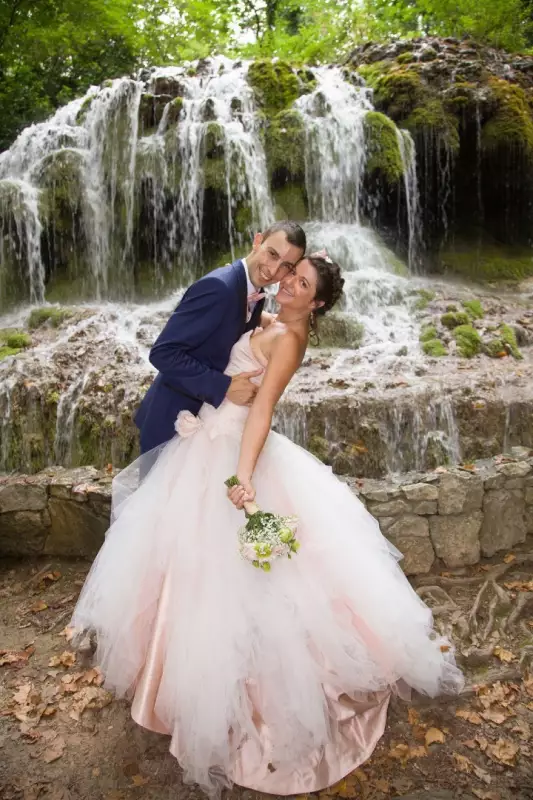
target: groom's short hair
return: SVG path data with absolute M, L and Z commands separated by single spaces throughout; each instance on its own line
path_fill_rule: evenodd
M 299 248 L 305 253 L 306 247 L 306 236 L 304 231 L 298 223 L 287 220 L 283 220 L 274 223 L 271 225 L 262 233 L 263 241 L 273 234 L 280 231 L 285 233 L 288 243 Z

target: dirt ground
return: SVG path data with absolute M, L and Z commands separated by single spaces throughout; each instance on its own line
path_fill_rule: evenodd
M 453 632 L 469 682 L 462 697 L 431 700 L 417 696 L 408 704 L 399 700 L 392 701 L 387 730 L 372 758 L 351 776 L 319 796 L 379 800 L 401 797 L 423 800 L 478 798 L 484 800 L 533 799 L 533 679 L 529 674 L 533 643 L 533 555 L 530 546 L 463 571 L 437 573 L 414 582 L 418 592 L 433 608 L 439 626 Z M 200 789 L 182 784 L 179 767 L 168 751 L 166 737 L 143 730 L 130 720 L 127 702 L 114 700 L 100 685 L 100 673 L 68 648 L 65 627 L 90 564 L 51 558 L 47 561 L 0 562 L 0 799 L 5 800 L 177 800 L 205 800 Z M 259 794 L 235 787 L 226 798 L 257 800 Z

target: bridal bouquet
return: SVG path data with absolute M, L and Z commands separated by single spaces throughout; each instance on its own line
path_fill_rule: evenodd
M 245 503 L 246 524 L 238 531 L 239 547 L 239 552 L 244 559 L 252 563 L 255 567 L 260 568 L 267 572 L 271 570 L 271 564 L 273 560 L 282 556 L 286 556 L 290 559 L 293 553 L 297 553 L 300 546 L 294 535 L 297 529 L 297 520 L 293 517 L 285 517 L 268 512 L 262 511 L 253 503 Z M 239 484 L 237 476 L 233 476 L 224 482 L 228 488 Z

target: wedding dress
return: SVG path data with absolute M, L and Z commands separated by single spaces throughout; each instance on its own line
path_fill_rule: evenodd
M 317 791 L 334 783 L 368 759 L 383 732 L 390 694 L 405 684 L 427 694 L 460 691 L 463 682 L 450 646 L 433 631 L 431 612 L 413 591 L 397 563 L 402 555 L 381 535 L 378 524 L 345 484 L 311 454 L 275 432 L 269 434 L 253 477 L 259 508 L 298 517 L 300 550 L 292 559 L 278 559 L 268 574 L 255 568 L 238 555 L 237 532 L 245 517 L 227 499 L 224 481 L 235 472 L 248 409 L 225 400 L 217 410 L 205 404 L 197 419 L 185 412 L 179 422 L 180 434 L 160 449 L 156 463 L 133 494 L 144 456 L 115 478 L 112 525 L 84 585 L 71 624 L 78 630 L 94 629 L 97 639 L 96 661 L 105 675 L 105 686 L 132 699 L 132 716 L 140 725 L 171 736 L 170 749 L 183 768 L 186 777 L 213 794 L 225 781 L 265 792 L 286 795 Z M 254 354 L 249 332 L 233 348 L 227 375 L 264 367 Z

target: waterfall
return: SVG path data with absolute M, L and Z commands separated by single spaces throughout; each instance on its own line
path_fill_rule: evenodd
M 408 265 L 412 272 L 417 271 L 420 265 L 420 252 L 422 239 L 420 205 L 420 201 L 416 165 L 416 151 L 414 142 L 410 133 L 405 130 L 397 130 L 398 141 L 404 172 L 404 187 L 408 221 Z
M 364 120 L 366 113 L 373 109 L 367 89 L 357 88 L 345 81 L 339 68 L 319 68 L 313 71 L 318 82 L 314 92 L 297 99 L 296 106 L 303 116 L 306 133 L 305 163 L 306 167 L 306 184 L 310 215 L 314 219 L 343 223 L 359 222 L 362 183 L 366 158 Z

